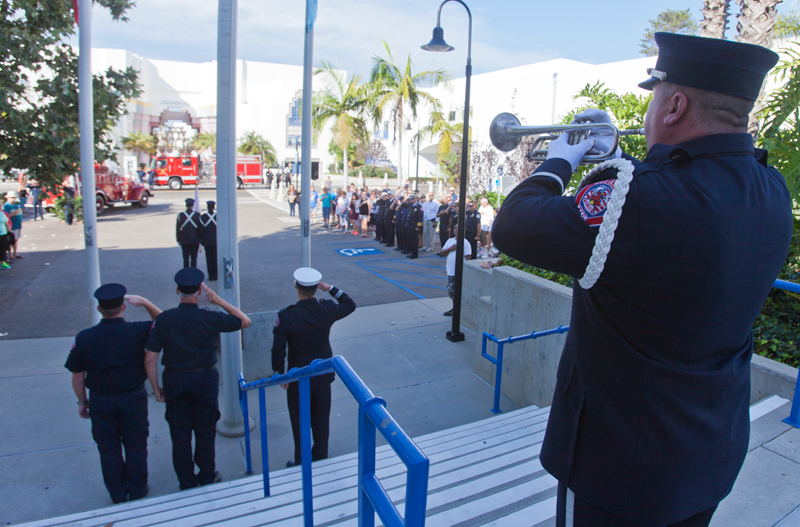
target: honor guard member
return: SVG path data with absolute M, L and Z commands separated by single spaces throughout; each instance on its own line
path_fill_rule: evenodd
M 574 196 L 562 195 L 583 156 L 594 146 L 611 148 L 613 139 L 599 135 L 573 146 L 565 133 L 549 145 L 548 159 L 507 196 L 493 226 L 493 240 L 504 253 L 530 265 L 577 277 L 572 298 L 570 329 L 557 371 L 554 397 L 540 457 L 543 467 L 559 481 L 557 526 L 571 516 L 574 526 L 707 526 L 720 500 L 730 493 L 748 450 L 752 328 L 788 252 L 793 220 L 790 194 L 780 173 L 767 165 L 767 152 L 754 148 L 747 121 L 767 72 L 777 63 L 778 55 L 761 46 L 677 34 L 655 33 L 659 56 L 650 78 L 639 86 L 654 91 L 644 122 L 648 152 L 643 162 L 618 158 L 599 168 Z M 604 214 L 616 192 L 628 191 L 601 274 L 586 271 L 599 233 L 604 233 Z M 575 119 L 611 123 L 607 113 L 590 109 Z
M 469 201 L 467 205 L 467 208 L 465 216 L 465 238 L 470 244 L 472 252 L 471 255 L 477 255 L 477 249 L 478 231 L 480 230 L 481 222 L 481 215 L 477 210 L 475 202 Z
M 77 397 L 80 417 L 91 420 L 93 437 L 98 448 L 104 482 L 114 504 L 142 498 L 148 493 L 147 442 L 149 431 L 147 396 L 144 386 L 146 375 L 144 367 L 145 343 L 150 332 L 152 322 L 126 322 L 123 317 L 126 306 L 124 300 L 134 306 L 145 308 L 152 319 L 162 312 L 146 299 L 133 295 L 125 296 L 126 288 L 119 284 L 105 284 L 94 292 L 102 318 L 98 325 L 80 332 L 76 337 L 65 366 L 72 374 L 72 385 Z M 87 387 L 91 398 L 91 405 L 86 393 Z
M 391 218 L 392 223 L 393 222 L 396 239 L 397 241 L 395 249 L 397 251 L 403 251 L 403 240 L 402 217 L 402 210 L 404 203 L 404 199 L 402 195 L 398 193 L 395 203 L 394 213 Z
M 387 247 L 394 247 L 395 231 L 395 227 L 393 221 L 394 212 L 397 201 L 392 193 L 390 192 L 387 199 L 387 204 L 384 217 L 384 222 L 386 226 L 386 230 L 387 234 L 384 243 Z
M 203 232 L 201 241 L 205 249 L 208 277 L 209 281 L 215 281 L 218 279 L 217 266 L 217 228 L 215 206 L 215 201 L 207 201 L 207 212 L 202 215 L 200 219 Z
M 182 490 L 221 481 L 221 474 L 215 470 L 215 427 L 220 415 L 218 408 L 219 374 L 216 368 L 216 355 L 220 333 L 237 331 L 250 326 L 250 320 L 242 311 L 225 301 L 203 283 L 204 275 L 198 268 L 184 268 L 175 275 L 176 291 L 180 296 L 179 307 L 164 312 L 155 319 L 146 346 L 145 367 L 157 401 L 166 403 L 166 419 L 169 425 L 172 444 L 173 465 Z M 210 303 L 224 309 L 227 313 L 197 308 L 201 290 L 205 292 Z M 157 376 L 157 360 L 163 349 L 163 389 L 159 386 Z M 191 446 L 193 432 L 195 441 L 194 457 Z M 199 469 L 198 475 L 194 471 L 195 463 Z
M 421 205 L 418 203 L 419 195 L 415 192 L 410 197 L 411 203 L 405 225 L 406 225 L 407 247 L 409 251 L 407 258 L 414 259 L 418 258 L 419 242 L 419 238 L 422 231 L 423 221 L 423 213 Z
M 273 330 L 272 362 L 273 374 L 283 374 L 288 343 L 288 369 L 306 366 L 316 359 L 327 359 L 333 357 L 329 340 L 330 328 L 337 321 L 353 313 L 356 308 L 355 302 L 343 291 L 320 281 L 323 276 L 316 270 L 308 267 L 296 269 L 294 276 L 299 302 L 278 312 Z M 331 404 L 331 384 L 336 376 L 331 373 L 310 378 L 310 413 L 313 444 L 311 451 L 312 461 L 328 458 L 329 421 Z M 295 445 L 294 459 L 287 462 L 287 468 L 301 464 L 301 451 L 298 382 L 281 385 L 287 392 L 287 402 Z M 338 303 L 328 300 L 316 300 L 315 295 L 318 288 L 329 293 Z
M 402 230 L 403 236 L 403 244 L 402 248 L 401 253 L 406 255 L 410 253 L 409 244 L 410 239 L 405 225 L 409 213 L 411 209 L 411 201 L 410 196 L 405 197 L 404 201 L 401 207 L 401 220 L 398 229 Z
M 198 213 L 193 211 L 194 199 L 190 198 L 186 198 L 185 202 L 186 206 L 186 211 L 179 213 L 177 218 L 176 229 L 176 238 L 182 249 L 184 268 L 197 266 L 197 257 L 199 246 L 203 233 L 203 227 Z

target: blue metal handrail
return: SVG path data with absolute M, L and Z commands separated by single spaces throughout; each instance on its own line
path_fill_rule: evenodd
M 509 337 L 505 339 L 499 339 L 492 334 L 483 331 L 482 344 L 482 356 L 496 365 L 496 372 L 494 402 L 494 407 L 490 410 L 497 415 L 502 412 L 499 408 L 499 403 L 501 391 L 502 371 L 504 348 L 504 344 L 509 344 L 523 340 L 531 340 L 550 335 L 566 333 L 569 329 L 569 326 L 560 326 L 556 328 L 514 337 Z M 487 354 L 487 339 L 497 343 L 497 359 Z
M 312 365 L 292 369 L 287 373 L 247 383 L 240 372 L 239 377 L 239 397 L 245 424 L 249 419 L 246 391 L 259 389 L 259 400 L 264 497 L 270 496 L 269 482 L 266 418 L 265 388 L 297 381 L 299 385 L 300 424 L 304 520 L 305 527 L 313 527 L 313 514 L 311 468 L 310 405 L 310 377 L 336 372 L 359 404 L 358 479 L 359 483 L 358 514 L 360 527 L 374 527 L 374 517 L 376 512 L 386 527 L 424 527 L 426 514 L 429 461 L 425 455 L 388 412 L 384 400 L 375 396 L 342 356 L 336 356 L 330 359 L 312 361 Z M 405 519 L 401 516 L 375 474 L 376 462 L 376 428 L 380 432 L 407 468 L 405 507 Z M 249 427 L 245 426 L 245 439 L 247 474 L 252 474 Z
M 789 416 L 782 421 L 796 428 L 800 428 L 800 399 L 798 399 L 798 385 L 800 385 L 800 372 L 798 372 L 798 376 L 793 397 L 792 407 Z M 774 287 L 785 290 L 797 293 L 800 293 L 800 284 L 779 280 L 775 280 Z

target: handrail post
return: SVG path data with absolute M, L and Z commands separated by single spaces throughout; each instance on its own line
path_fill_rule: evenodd
M 264 491 L 264 497 L 270 497 L 269 469 L 268 452 L 267 423 L 266 425 L 267 416 L 266 411 L 265 388 L 259 388 L 259 403 L 260 419 L 261 441 L 262 467 Z
M 302 491 L 303 497 L 304 525 L 307 527 L 313 527 L 313 499 L 311 471 L 311 455 L 310 390 L 310 377 L 302 377 L 298 380 L 299 396 L 299 407 L 300 419 L 299 419 L 301 443 L 301 465 L 303 487 Z
M 358 527 L 374 527 L 375 508 L 363 487 L 364 478 L 370 474 L 374 474 L 376 462 L 376 428 L 365 411 L 365 406 L 360 403 L 359 408 L 358 439 L 358 517 Z
M 498 414 L 502 412 L 499 408 L 499 404 L 501 392 L 503 360 L 504 344 L 499 341 L 497 349 L 497 356 L 494 401 L 494 406 L 491 410 L 493 413 Z
M 789 416 L 782 421 L 796 428 L 800 428 L 800 400 L 798 397 L 798 384 L 800 384 L 800 371 L 796 382 L 791 411 Z
M 249 426 L 245 426 L 245 440 L 246 462 L 246 475 L 252 475 L 251 456 L 250 433 Z M 249 423 L 249 417 L 247 396 L 247 392 L 240 389 L 239 394 L 240 405 L 242 410 L 243 418 L 245 423 Z M 240 383 L 242 379 L 242 375 L 239 373 Z

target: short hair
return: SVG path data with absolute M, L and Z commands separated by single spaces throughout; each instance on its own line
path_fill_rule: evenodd
M 118 306 L 113 308 L 106 308 L 98 307 L 98 309 L 101 314 L 103 318 L 108 318 L 115 317 L 122 313 L 124 307 L 124 303 Z
M 309 286 L 301 285 L 295 282 L 296 288 L 301 291 L 308 294 L 316 292 L 318 288 L 318 284 L 312 285 L 314 286 Z
M 180 295 L 181 299 L 190 299 L 194 297 L 199 295 L 200 291 L 199 287 L 198 290 L 192 293 L 186 293 L 180 292 Z
M 673 96 L 676 92 L 680 91 L 684 93 L 690 101 L 689 106 L 693 120 L 708 133 L 724 133 L 748 127 L 749 116 L 753 109 L 755 102 L 741 97 L 668 83 L 664 83 L 665 87 L 661 91 L 662 100 Z

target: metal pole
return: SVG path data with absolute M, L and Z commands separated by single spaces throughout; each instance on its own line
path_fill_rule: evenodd
M 302 111 L 302 134 L 301 193 L 300 213 L 301 219 L 301 267 L 311 267 L 310 256 L 311 249 L 310 228 L 310 205 L 312 131 L 311 126 L 312 102 L 313 95 L 312 88 L 313 62 L 313 25 L 316 18 L 317 4 L 316 0 L 306 0 L 306 13 L 304 59 Z
M 88 263 L 88 294 L 91 318 L 94 324 L 100 323 L 100 314 L 94 307 L 96 303 L 93 293 L 101 284 L 97 228 L 97 216 L 95 195 L 96 191 L 95 185 L 94 156 L 93 80 L 91 68 L 91 30 L 92 0 L 80 0 L 79 9 L 79 127 L 80 139 L 80 159 L 83 202 L 84 240 Z
M 471 61 L 471 48 L 472 18 L 468 7 L 462 1 L 458 0 L 468 11 L 469 19 L 468 55 L 466 69 L 466 81 L 464 115 L 464 123 L 462 135 L 462 154 L 459 199 L 458 223 L 456 247 L 456 260 L 452 323 L 451 331 L 446 334 L 447 338 L 453 342 L 459 342 L 464 340 L 465 336 L 460 330 L 461 306 L 463 277 L 465 222 L 468 173 L 469 127 L 470 105 Z
M 419 167 L 419 156 L 420 136 L 419 132 L 418 130 L 417 139 L 417 146 L 416 167 L 416 180 L 415 185 L 416 189 L 415 189 L 418 193 Z
M 237 0 L 219 0 L 218 29 L 217 119 L 217 177 L 218 263 L 223 275 L 218 295 L 234 306 L 240 307 L 239 265 L 237 232 L 236 195 L 236 68 Z M 216 425 L 221 436 L 236 437 L 244 435 L 244 421 L 238 401 L 238 389 L 237 376 L 242 370 L 241 332 L 221 333 L 222 369 L 222 409 L 223 417 Z

